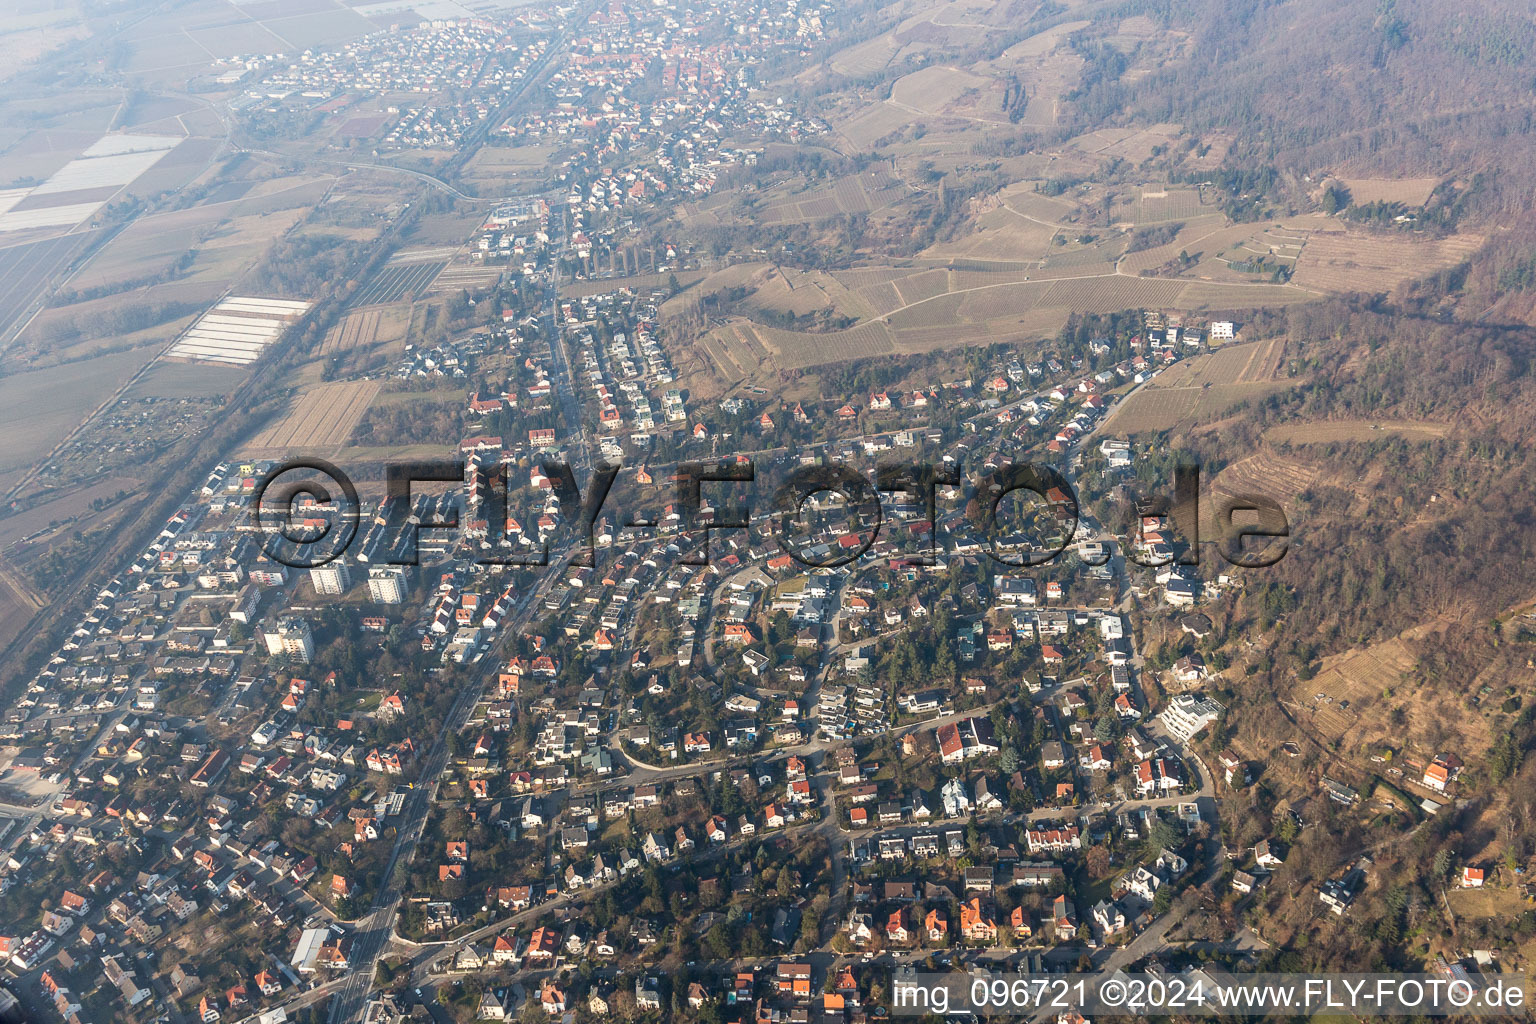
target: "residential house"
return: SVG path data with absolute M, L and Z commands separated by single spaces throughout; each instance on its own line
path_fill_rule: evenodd
M 979 895 L 961 904 L 960 932 L 965 941 L 975 943 L 995 944 L 997 937 L 997 927 L 992 909 Z

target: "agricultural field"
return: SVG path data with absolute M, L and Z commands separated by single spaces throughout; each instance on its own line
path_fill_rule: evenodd
M 468 401 L 472 390 L 468 387 L 437 386 L 432 388 L 429 393 L 410 390 L 381 389 L 369 404 L 369 410 L 412 405 L 427 400 L 434 404 L 458 405 Z
M 48 291 L 56 276 L 63 271 L 92 238 L 91 233 L 80 233 L 0 249 L 0 337 L 4 336 Z
M 1304 230 L 1276 224 L 1265 229 L 1239 237 L 1233 227 L 1212 232 L 1206 242 L 1191 254 L 1199 260 L 1197 267 L 1184 275 L 1223 282 L 1249 282 L 1260 281 L 1273 274 L 1276 268 L 1293 269 L 1310 235 Z
M 1141 308 L 1238 309 L 1309 300 L 1316 296 L 1291 286 L 1225 284 L 1116 274 L 1104 263 L 1043 269 L 1034 264 L 955 260 L 948 266 L 868 267 L 823 274 L 763 269 L 761 264 L 741 264 L 711 275 L 699 286 L 667 301 L 662 316 L 676 326 L 697 308 L 699 295 L 737 288 L 749 289 L 739 309 L 751 317 L 752 307 L 800 317 L 815 312 L 862 319 L 857 328 L 827 333 L 754 328 L 744 322 L 706 332 L 695 344 L 699 352 L 673 354 L 682 373 L 697 370 L 727 380 L 800 369 L 864 355 L 923 352 L 941 348 L 1024 339 L 1054 332 L 1073 314 Z M 1274 381 L 1280 350 L 1274 347 L 1232 346 L 1232 353 L 1180 386 L 1188 392 L 1141 399 L 1132 419 L 1138 430 L 1160 430 L 1196 414 L 1204 416 L 1285 385 Z M 741 331 L 752 333 L 751 343 L 738 338 Z M 1211 377 L 1216 390 L 1201 391 Z M 673 334 L 697 336 L 684 327 Z
M 1293 503 L 1297 497 L 1316 483 L 1321 475 L 1321 470 L 1316 466 L 1302 460 L 1281 455 L 1265 450 L 1239 460 L 1223 468 L 1210 482 L 1211 492 L 1231 496 L 1246 494 L 1260 494 L 1273 498 L 1285 508 Z M 1216 532 L 1212 523 L 1212 536 Z
M 376 20 L 352 9 L 355 5 L 345 3 L 341 0 L 258 0 L 258 3 L 244 5 L 243 10 L 262 19 L 264 23 L 290 41 L 294 47 L 314 48 L 348 41 L 387 27 L 382 21 L 392 20 L 396 15 Z
M 1053 127 L 1059 123 L 1061 114 L 1061 96 L 1077 85 L 1084 65 L 1083 59 L 1066 48 L 1065 41 L 1071 33 L 1087 26 L 1087 21 L 1073 21 L 1064 23 L 1030 37 L 1008 48 L 997 59 L 978 66 L 977 71 L 1017 75 L 1025 88 L 1027 99 L 1024 114 L 1019 123 L 1028 127 Z
M 1010 128 L 1015 124 L 1003 108 L 1004 84 L 1011 75 L 1024 87 L 1026 101 L 1018 124 L 1029 128 L 1054 127 L 1061 118 L 1061 96 L 1077 84 L 1085 61 L 1065 46 L 1065 37 L 1088 22 L 1069 22 L 1030 37 L 1004 50 L 997 58 L 965 67 L 942 63 L 944 54 L 964 49 L 981 34 L 1009 29 L 1010 5 L 984 2 L 972 5 L 954 4 L 916 14 L 899 28 L 834 55 L 831 70 L 854 77 L 870 76 L 891 67 L 926 65 L 897 80 L 885 94 L 844 93 L 848 101 L 832 120 L 847 147 L 856 151 L 871 149 L 889 136 L 921 124 L 930 133 L 920 143 L 929 156 L 949 149 L 968 150 L 971 137 L 958 135 L 936 140 L 938 131 L 995 126 Z
M 1060 261 L 1052 260 L 1030 270 L 1029 279 L 1051 281 L 1057 280 L 1111 278 L 1117 276 L 1113 263 L 1105 261 L 1100 253 L 1089 250 L 1080 250 L 1075 253 L 1064 255 Z
M 1441 179 L 1434 177 L 1403 179 L 1365 178 L 1342 178 L 1338 179 L 1349 191 L 1353 204 L 1359 206 L 1377 202 L 1399 202 L 1409 207 L 1422 207 L 1439 184 Z
M 6 559 L 0 557 L 0 649 L 8 645 L 19 636 L 36 613 L 46 606 L 46 600 L 29 585 Z
M 344 445 L 378 392 L 378 384 L 372 380 L 323 384 L 304 392 L 297 399 L 284 417 L 251 440 L 244 450 L 254 456 L 317 451 L 332 451 Z
M 1091 22 L 1084 20 L 1065 22 L 1035 34 L 1005 50 L 997 63 L 1005 66 L 1044 56 L 1058 49 L 1071 34 L 1089 26 Z
M 1076 137 L 1065 144 L 1065 150 L 1089 159 L 1096 164 L 1119 158 L 1133 164 L 1139 164 L 1151 158 L 1157 148 L 1168 146 L 1182 135 L 1182 128 L 1178 125 L 1164 123 L 1139 129 L 1123 128 L 1102 129 Z M 1176 189 L 1161 198 L 1172 202 L 1153 203 L 1149 210 L 1155 213 L 1159 208 L 1172 215 L 1163 218 L 1148 216 L 1148 222 L 1164 219 L 1177 219 L 1190 214 L 1178 211 L 1188 208 L 1189 196 L 1194 196 L 1194 203 L 1198 206 L 1198 193 L 1193 189 Z
M 1368 442 L 1390 438 L 1399 438 L 1411 441 L 1426 441 L 1443 439 L 1450 433 L 1453 425 L 1446 423 L 1351 420 L 1290 424 L 1273 427 L 1265 432 L 1264 439 L 1274 444 L 1297 445 Z
M 1003 342 L 1022 342 L 1056 334 L 1067 321 L 1068 312 L 1058 307 L 1044 307 L 1026 310 L 1014 316 L 980 323 L 959 322 L 948 324 L 902 326 L 895 331 L 898 350 L 904 353 L 924 352 Z
M 690 377 L 690 389 L 699 395 L 715 394 L 730 385 L 748 382 L 783 389 L 775 374 L 783 367 L 809 367 L 897 352 L 891 329 L 877 321 L 847 330 L 818 335 L 761 326 L 741 319 L 713 328 L 680 353 L 680 369 Z
M 1342 750 L 1364 752 L 1389 747 L 1428 756 L 1439 750 L 1452 749 L 1471 762 L 1490 747 L 1493 735 L 1491 718 L 1465 707 L 1470 686 L 1445 686 L 1443 680 L 1420 673 L 1414 644 L 1432 641 L 1432 625 L 1419 627 L 1382 643 L 1325 658 L 1316 677 L 1296 684 L 1291 698 L 1299 720 L 1325 742 L 1337 740 Z M 1393 708 L 1401 708 L 1404 714 L 1394 722 Z
M 907 188 L 902 182 L 882 170 L 871 170 L 822 186 L 767 202 L 761 208 L 753 220 L 764 225 L 806 223 L 828 219 L 842 214 L 875 211 L 887 207 L 907 194 Z
M 731 223 L 737 223 L 740 219 L 737 207 L 738 196 L 729 191 L 717 191 L 695 201 L 679 203 L 674 214 L 680 224 L 693 229 L 716 227 Z
M 9 110 L 20 122 L 0 130 L 0 137 L 8 141 L 30 134 L 31 130 L 75 132 L 89 132 L 95 138 L 112 127 L 114 118 L 121 107 L 122 93 L 102 83 L 94 86 L 83 86 L 64 95 L 45 90 L 34 94 L 29 90 L 22 94 L 7 97 Z
M 742 321 L 723 325 L 712 330 L 699 339 L 694 348 L 695 356 L 704 363 L 700 368 L 704 375 L 723 381 L 736 382 L 752 379 L 770 372 L 771 362 L 769 350 L 759 335 L 757 325 Z
M 1054 286 L 1052 282 L 1034 282 L 990 285 L 982 284 L 967 293 L 958 310 L 959 315 L 970 321 L 989 321 L 1024 314 L 1034 309 L 1045 295 Z M 1008 275 L 994 275 L 1002 278 Z
M 1116 436 L 1131 436 L 1139 434 L 1176 431 L 1194 422 L 1204 393 L 1196 388 L 1169 388 L 1153 389 L 1144 387 L 1120 405 L 1104 424 L 1104 433 Z
M 1003 284 L 1022 284 L 1032 280 L 1032 272 L 1039 268 L 1029 264 L 1009 264 L 998 262 L 976 262 L 964 260 L 956 260 L 951 263 L 951 284 L 954 291 L 980 290 Z
M 667 300 L 662 307 L 663 316 L 670 319 L 694 312 L 705 297 L 743 289 L 746 294 L 738 301 L 742 308 L 776 316 L 804 317 L 819 313 L 861 319 L 875 315 L 875 309 L 863 300 L 857 290 L 850 289 L 836 275 L 818 271 L 805 271 L 759 262 L 737 264 L 704 276 L 698 280 L 697 286 Z M 619 278 L 590 283 L 612 290 Z M 667 278 L 656 274 L 660 288 L 666 286 Z
M 1166 223 L 1176 221 L 1183 222 L 1213 212 L 1212 208 L 1202 203 L 1199 189 L 1142 189 L 1136 208 L 1135 221 L 1138 226 Z
M 1079 269 L 1086 273 L 1109 273 L 1114 271 L 1116 262 L 1126 248 L 1127 240 L 1122 236 L 1111 236 L 1080 247 L 1066 246 L 1056 249 L 1046 256 L 1040 266 L 1041 271 L 1054 276 L 1063 271 Z
M 461 290 L 474 291 L 494 288 L 500 280 L 504 271 L 504 265 L 476 263 L 453 261 L 434 278 L 429 288 L 431 292 L 457 291 Z
M 756 275 L 748 285 L 754 289 L 749 302 L 756 307 L 802 316 L 829 309 L 840 315 L 863 319 L 873 315 L 873 311 L 860 298 L 829 274 L 817 271 L 792 271 L 787 273 L 780 267 L 770 267 Z
M 952 241 L 936 244 L 924 252 L 925 258 L 940 259 L 1039 263 L 1051 251 L 1051 243 L 1059 229 L 1054 223 L 1045 223 L 1021 213 L 1011 205 L 1004 205 L 976 217 L 976 230 Z
M 1263 382 L 1276 379 L 1283 356 L 1284 344 L 1282 339 L 1274 338 L 1264 341 L 1227 345 L 1216 351 L 1180 361 L 1159 374 L 1155 387 L 1203 387 L 1209 385 Z
M 320 197 L 333 179 L 295 176 L 256 181 L 234 181 L 239 197 L 220 201 L 216 192 L 210 201 L 188 209 L 140 218 L 105 245 L 71 281 L 69 287 L 80 292 L 108 290 L 143 282 L 176 279 L 206 282 L 221 292 L 243 271 L 258 260 L 269 244 L 299 221 Z
M 1482 887 L 1470 889 L 1454 888 L 1444 890 L 1444 898 L 1458 920 L 1487 921 L 1499 919 L 1517 918 L 1526 913 L 1529 905 L 1521 895 L 1518 887 L 1496 886 L 1486 884 Z M 1484 856 L 1477 856 L 1475 860 L 1484 860 Z
M 89 35 L 89 28 L 83 13 L 83 0 L 10 0 L 6 14 L 7 28 L 4 45 L 0 47 L 0 79 L 8 79 L 59 48 Z
M 967 293 L 945 293 L 914 304 L 905 306 L 883 319 L 897 330 L 952 327 L 960 323 L 959 308 L 967 297 Z
M 40 129 L 23 133 L 0 156 L 0 188 L 22 188 L 34 186 L 49 178 L 99 137 L 100 132 L 65 129 Z
M 203 175 L 208 169 L 222 145 L 221 140 L 210 138 L 186 138 L 153 167 L 134 180 L 124 191 L 125 196 L 148 199 L 160 193 L 181 189 Z M 183 120 L 178 118 L 167 121 L 168 126 L 179 126 Z
M 833 271 L 832 275 L 839 281 L 851 289 L 860 289 L 888 283 L 914 272 L 910 267 L 863 267 L 851 269 Z
M 1119 405 L 1103 427 L 1107 434 L 1120 436 L 1182 430 L 1198 422 L 1216 418 L 1234 406 L 1292 386 L 1292 381 L 1276 379 L 1284 350 L 1279 338 L 1266 341 L 1225 346 L 1217 351 L 1182 360 L 1160 373 Z
M 463 174 L 470 178 L 489 177 L 499 177 L 505 174 L 531 169 L 545 169 L 556 147 L 548 145 L 509 146 L 488 144 L 481 147 L 467 163 Z
M 912 305 L 945 294 L 951 290 L 949 280 L 951 272 L 941 268 L 937 268 L 919 272 L 899 279 L 892 283 L 903 305 Z
M 757 275 L 765 272 L 770 265 L 760 263 L 738 263 L 707 274 L 700 278 L 697 286 L 667 300 L 663 305 L 661 311 L 664 317 L 671 317 L 696 304 L 700 297 L 739 287 L 744 287 Z M 653 276 L 658 280 L 659 286 L 665 286 L 665 279 L 658 274 Z M 588 282 L 594 286 L 604 282 Z
M 857 78 L 879 73 L 888 66 L 902 48 L 891 33 L 885 33 L 867 41 L 845 49 L 834 55 L 829 66 L 837 74 Z
M 979 34 L 1005 29 L 1010 6 L 990 0 L 958 0 L 952 3 L 915 2 L 890 6 L 889 10 L 901 9 L 901 13 L 913 12 L 896 27 L 873 38 L 846 48 L 833 55 L 828 65 L 835 74 L 856 78 L 877 74 L 892 65 L 903 65 L 928 58 L 941 50 L 973 39 Z
M 177 11 L 174 31 L 168 31 L 163 19 L 145 19 L 122 34 L 121 71 L 148 85 L 178 85 L 216 60 L 252 53 L 294 52 L 354 39 L 388 26 L 373 22 L 339 0 L 262 0 L 236 5 L 208 4 Z
M 310 309 L 312 304 L 303 301 L 243 296 L 231 296 L 223 299 L 203 314 L 164 354 L 167 358 L 245 366 L 254 362 Z
M 94 410 L 144 366 L 154 354 L 154 350 L 141 348 L 109 353 L 94 358 L 40 370 L 17 373 L 0 378 L 0 495 L 10 490 L 29 467 L 43 458 Z
M 462 246 L 467 239 L 478 231 L 485 222 L 485 213 L 483 207 L 478 209 L 470 208 L 455 212 L 436 213 L 422 216 L 411 226 L 408 237 L 409 244 L 416 247 L 451 247 L 456 250 Z
M 872 322 L 844 331 L 815 335 L 770 328 L 757 327 L 755 333 L 772 355 L 776 365 L 806 366 L 855 360 L 888 353 L 894 350 L 890 329 L 884 323 Z
M 948 3 L 915 3 L 908 6 L 921 8 L 900 24 L 895 31 L 897 38 L 906 40 L 941 39 L 953 41 L 960 40 L 1008 26 L 1011 18 L 1011 7 L 996 0 L 953 0 Z
M 391 260 L 357 291 L 350 304 L 352 308 L 414 300 L 424 294 L 438 275 L 449 265 L 447 260 L 428 259 L 397 262 Z
M 70 283 L 71 287 L 82 292 L 109 289 L 169 273 L 173 264 L 198 246 L 205 234 L 211 232 L 218 221 L 217 210 L 205 207 L 140 219 L 115 236 Z
M 912 125 L 916 121 L 913 113 L 884 100 L 872 102 L 873 97 L 861 96 L 853 108 L 855 112 L 846 118 L 835 123 L 839 133 L 853 151 L 862 151 L 872 149 L 884 138 Z
M 177 306 L 170 297 L 157 295 L 155 299 L 167 301 L 168 305 L 145 307 L 114 296 L 59 308 L 45 309 L 20 332 L 6 356 L 27 369 L 37 369 L 87 358 L 106 352 L 145 347 L 163 348 L 190 326 L 207 303 L 200 301 Z M 147 325 L 137 330 L 123 330 L 111 326 L 125 316 Z
M 1481 235 L 1459 234 L 1440 239 L 1419 239 L 1403 234 L 1378 235 L 1356 230 L 1314 234 L 1303 247 L 1292 278 L 1293 283 L 1304 287 L 1333 292 L 1387 293 L 1404 282 L 1452 267 L 1470 257 L 1485 242 Z
M 1110 274 L 1105 276 L 1086 278 L 1073 278 L 1056 281 L 1039 303 L 1041 307 L 1053 306 L 1077 313 L 1101 312 L 1142 307 L 1174 307 L 1184 286 L 1178 282 L 1139 278 Z
M 1054 227 L 1060 226 L 1078 211 L 1076 204 L 1063 197 L 1050 196 L 1036 190 L 1036 182 L 1023 182 L 1005 189 L 998 194 L 1003 206 L 1024 218 Z
M 1237 310 L 1286 305 L 1317 300 L 1317 294 L 1291 284 L 1246 284 L 1196 281 L 1188 284 L 1180 293 L 1177 301 L 1173 304 L 1176 308 L 1190 310 Z
M 405 340 L 411 319 L 409 307 L 372 307 L 349 314 L 328 332 L 320 351 L 321 356 L 330 356 L 370 347 L 379 343 L 399 343 Z
M 207 363 L 175 362 L 161 360 L 155 363 L 124 392 L 123 401 L 143 399 L 211 398 L 231 394 L 248 376 L 243 368 Z
M 118 119 L 118 123 L 125 128 L 144 130 L 146 126 L 157 125 L 162 129 L 179 117 L 190 115 L 205 109 L 190 98 L 145 94 L 134 98 Z
M 602 294 L 626 288 L 637 293 L 643 294 L 657 289 L 666 290 L 673 275 L 668 273 L 644 274 L 570 282 L 561 284 L 562 296 L 579 297 Z M 707 275 L 702 271 L 680 271 L 675 274 L 680 286 L 686 288 L 704 279 Z
M 0 552 L 11 556 L 13 563 L 24 561 L 22 546 L 46 545 L 50 537 L 77 527 L 81 521 L 94 518 L 90 506 L 93 501 L 112 499 L 122 490 L 132 494 L 140 489 L 142 481 L 126 476 L 106 476 L 84 486 L 64 491 L 58 491 L 22 510 L 0 518 Z M 25 580 L 15 574 L 8 581 L 26 588 Z M 2 562 L 0 563 L 0 589 L 7 583 Z M 33 594 L 35 600 L 42 596 Z
M 878 316 L 884 316 L 897 310 L 904 304 L 893 280 L 858 287 L 854 291 L 860 300 Z
M 466 194 L 492 197 L 531 194 L 544 187 L 557 150 L 554 145 L 509 147 L 488 144 L 481 147 L 457 176 L 457 183 Z
M 1008 123 L 1000 104 L 1001 90 L 994 79 L 981 77 L 959 68 L 944 66 L 929 66 L 898 79 L 893 85 L 889 102 L 900 109 L 919 114 L 939 115 L 1000 124 Z
M 1227 225 L 1223 215 L 1208 213 L 1182 221 L 1183 225 L 1170 242 L 1125 254 L 1119 265 L 1122 272 L 1137 274 L 1164 266 L 1185 253 L 1201 261 L 1200 273 L 1206 272 L 1208 260 L 1213 262 L 1230 248 L 1252 244 L 1257 235 L 1254 225 Z
M 994 270 L 1002 262 L 1037 268 L 1031 277 L 1069 277 L 1118 272 L 1136 275 L 1161 270 L 1187 253 L 1201 263 L 1194 276 L 1207 278 L 1212 268 L 1225 273 L 1226 265 L 1205 262 L 1228 247 L 1268 238 L 1251 225 L 1229 225 L 1221 213 L 1202 203 L 1196 190 L 1139 189 L 1107 193 L 1091 190 L 1051 197 L 1035 190 L 1035 182 L 1021 182 L 985 199 L 973 201 L 972 231 L 951 240 L 937 243 L 922 254 L 925 260 L 971 261 Z M 1169 241 L 1127 254 L 1136 227 L 1157 228 L 1175 232 Z M 1086 206 L 1102 211 L 1108 203 L 1113 227 L 1084 227 Z M 1251 276 L 1227 274 L 1232 283 L 1253 281 Z
M 382 310 L 373 309 L 350 314 L 329 331 L 322 343 L 320 355 L 331 355 L 370 345 L 376 341 L 382 316 Z
M 252 194 L 243 199 L 199 247 L 186 271 L 187 280 L 219 283 L 227 287 L 255 265 L 273 242 L 301 224 L 330 187 L 331 179 L 310 180 L 269 194 Z
M 340 141 L 351 142 L 376 137 L 391 121 L 391 116 L 382 113 L 366 114 L 352 113 L 343 120 L 339 120 L 335 126 L 334 137 Z
M 121 191 L 160 163 L 183 141 L 180 133 L 173 135 L 104 134 L 83 148 L 72 144 L 73 157 L 40 182 L 20 184 L 0 192 L 0 230 L 18 240 L 34 237 L 39 233 L 74 228 L 90 220 Z M 178 180 L 186 181 L 185 173 Z

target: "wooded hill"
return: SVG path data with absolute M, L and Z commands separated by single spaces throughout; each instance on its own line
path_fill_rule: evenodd
M 1085 82 L 1075 102 L 1084 123 L 1124 117 L 1143 123 L 1176 122 L 1197 133 L 1218 132 L 1234 137 L 1227 166 L 1309 172 L 1344 168 L 1386 175 L 1441 174 L 1469 178 L 1478 171 L 1498 171 L 1482 184 L 1479 208 L 1484 215 L 1504 217 L 1527 213 L 1536 167 L 1529 159 L 1536 127 L 1536 100 L 1531 91 L 1536 25 L 1524 0 L 1482 0 L 1471 4 L 1408 0 L 1130 0 L 1100 20 L 1106 32 L 1126 15 L 1147 15 L 1161 28 L 1190 33 L 1187 59 L 1163 63 L 1154 73 L 1133 82 L 1114 77 L 1114 68 Z

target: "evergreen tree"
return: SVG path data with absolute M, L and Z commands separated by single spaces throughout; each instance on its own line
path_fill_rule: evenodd
M 1443 847 L 1437 851 L 1432 863 L 1432 878 L 1437 881 L 1443 881 L 1449 870 L 1450 864 L 1450 855 L 1448 850 Z
M 1520 766 L 1523 758 L 1523 752 L 1517 744 L 1512 734 L 1504 733 L 1499 737 L 1489 755 L 1488 762 L 1488 771 L 1493 781 L 1498 782 L 1513 776 Z

